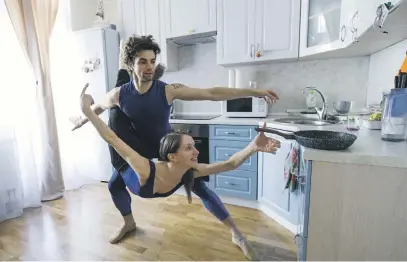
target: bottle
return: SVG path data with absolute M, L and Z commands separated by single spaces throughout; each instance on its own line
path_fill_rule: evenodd
M 306 103 L 307 109 L 311 111 L 312 109 L 313 111 L 316 106 L 316 98 L 314 94 L 314 90 L 309 90 L 308 94 L 306 98 Z

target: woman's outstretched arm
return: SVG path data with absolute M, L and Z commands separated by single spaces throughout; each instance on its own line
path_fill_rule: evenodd
M 253 154 L 259 152 L 266 152 L 275 154 L 278 148 L 280 148 L 280 141 L 265 136 L 263 132 L 260 132 L 244 149 L 238 152 L 233 155 L 228 159 L 224 161 L 210 164 L 198 164 L 195 173 L 195 177 L 199 177 L 228 171 L 236 169 L 240 166 Z M 264 123 L 265 128 L 266 123 Z
M 96 129 L 100 136 L 117 151 L 120 156 L 127 162 L 138 175 L 139 179 L 142 184 L 146 181 L 149 176 L 150 172 L 150 167 L 148 159 L 144 158 L 125 143 L 109 128 L 91 108 L 91 106 L 93 103 L 93 98 L 89 95 L 85 93 L 88 86 L 87 83 L 81 93 L 81 109 L 84 114 Z

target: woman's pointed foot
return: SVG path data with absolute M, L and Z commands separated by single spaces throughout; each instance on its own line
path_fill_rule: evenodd
M 258 253 L 257 252 L 246 239 L 243 235 L 237 234 L 232 234 L 232 242 L 241 249 L 244 254 L 248 260 L 255 261 L 259 261 L 260 258 Z

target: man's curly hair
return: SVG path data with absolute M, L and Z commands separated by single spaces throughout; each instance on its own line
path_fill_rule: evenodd
M 130 37 L 129 38 L 125 44 L 123 61 L 126 66 L 128 70 L 132 71 L 132 68 L 134 64 L 137 53 L 143 51 L 147 50 L 151 50 L 156 54 L 154 55 L 160 54 L 161 50 L 159 46 L 154 40 L 152 35 L 138 37 L 134 35 Z

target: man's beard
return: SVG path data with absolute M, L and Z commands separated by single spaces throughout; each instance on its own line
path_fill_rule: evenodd
M 147 77 L 146 76 L 142 76 L 141 81 L 142 82 L 149 82 L 153 80 L 153 75 Z

